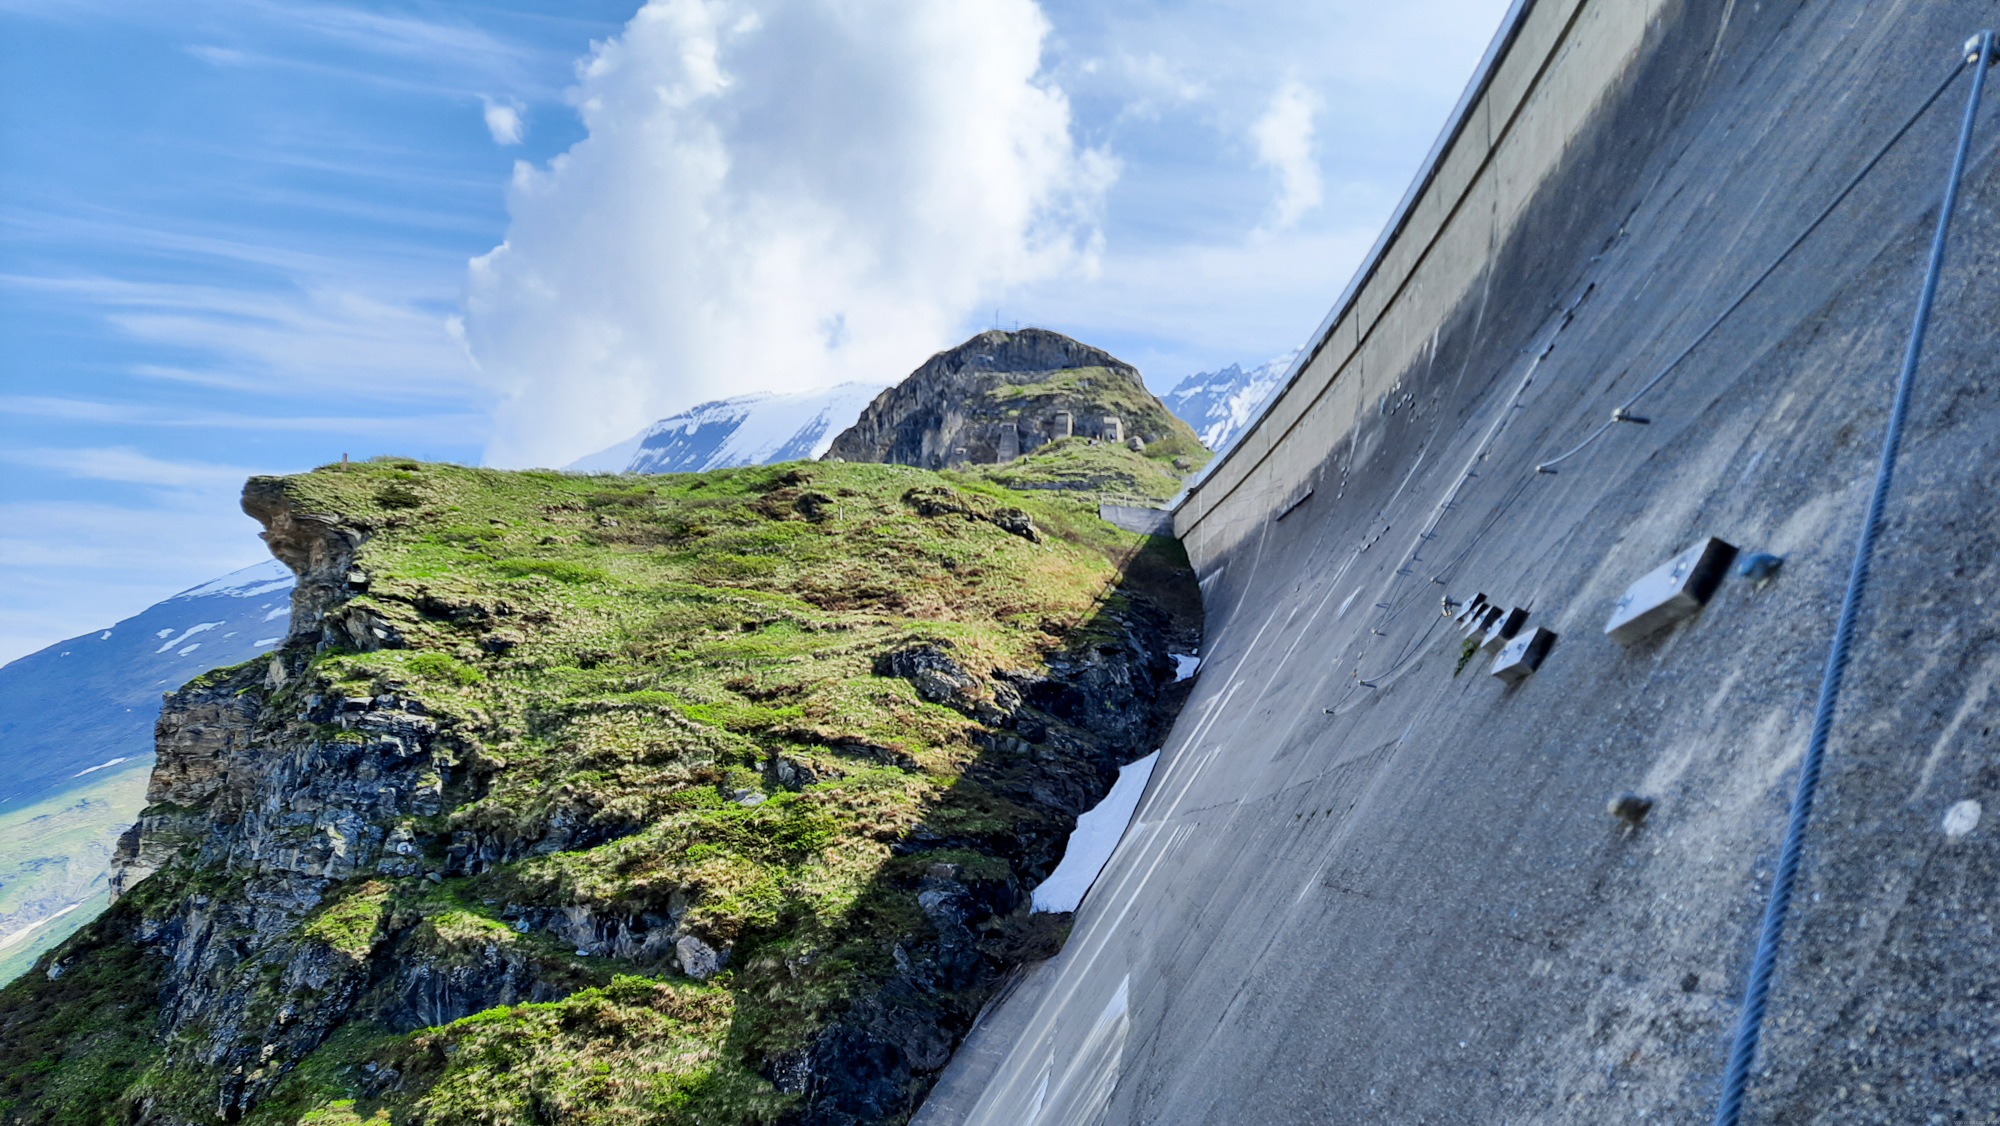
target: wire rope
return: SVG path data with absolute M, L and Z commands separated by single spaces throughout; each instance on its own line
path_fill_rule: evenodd
M 1767 1008 L 1770 988 L 1802 856 L 1804 835 L 1811 815 L 1833 719 L 1850 656 L 1851 647 L 1901 443 L 1901 439 L 1946 250 L 1949 227 L 1980 104 L 1986 71 L 1993 57 L 1993 32 L 1984 30 L 1966 45 L 1974 76 L 1930 249 L 1921 293 L 1896 386 L 1871 497 L 1858 540 L 1816 704 L 1811 734 L 1802 762 L 1773 881 L 1749 973 L 1743 1005 L 1727 1065 L 1713 1126 L 1738 1126 Z
M 1554 474 L 1554 467 L 1586 449 L 1606 432 L 1621 422 L 1642 421 L 1630 413 L 1632 407 L 1671 373 L 1717 330 L 1841 204 L 1946 91 L 1965 69 L 1966 62 L 1960 62 L 1819 213 L 1693 340 L 1684 347 L 1652 377 L 1613 411 L 1609 420 L 1602 423 L 1574 447 L 1537 465 L 1536 472 Z

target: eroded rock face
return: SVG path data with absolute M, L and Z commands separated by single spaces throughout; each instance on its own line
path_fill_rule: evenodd
M 989 464 L 1012 460 L 1053 440 L 1073 436 L 1121 443 L 1135 436 L 1151 441 L 1177 434 L 1195 445 L 1192 432 L 1147 391 L 1138 370 L 1105 352 L 1052 331 L 1030 328 L 1016 332 L 988 331 L 930 359 L 897 386 L 881 393 L 851 428 L 837 436 L 825 457 L 940 468 L 971 463 Z
M 328 516 L 298 511 L 286 496 L 283 479 L 275 477 L 252 477 L 246 485 L 241 500 L 244 511 L 266 527 L 262 535 L 273 555 L 293 570 L 300 580 L 294 591 L 290 633 L 295 636 L 316 626 L 326 610 L 354 593 L 348 584 L 356 551 L 367 538 L 364 530 L 342 525 Z
M 219 891 L 187 895 L 165 912 L 148 914 L 132 937 L 166 960 L 160 988 L 161 1031 L 197 1062 L 225 1074 L 215 1112 L 232 1121 L 345 1019 L 374 976 L 371 921 L 348 943 L 298 929 L 333 889 L 366 875 L 407 876 L 423 871 L 407 824 L 440 813 L 443 789 L 456 765 L 455 742 L 413 697 L 343 695 L 303 674 L 320 646 L 379 648 L 385 639 L 368 610 L 347 604 L 368 582 L 351 564 L 365 533 L 320 516 L 296 514 L 276 479 L 258 478 L 245 487 L 244 508 L 265 523 L 272 551 L 298 574 L 290 634 L 271 658 L 199 678 L 166 698 L 156 730 L 158 758 L 143 818 L 119 841 L 109 882 L 116 898 L 171 861 L 193 861 L 219 882 Z M 417 979 L 405 992 L 432 1001 L 408 1006 L 424 1018 L 454 1019 L 508 997 L 537 994 L 532 975 L 480 972 L 481 987 L 457 991 L 462 1010 L 422 983 L 443 973 L 437 966 L 411 962 L 403 972 Z

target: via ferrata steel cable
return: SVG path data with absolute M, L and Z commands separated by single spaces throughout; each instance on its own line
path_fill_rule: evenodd
M 1656 374 L 1612 411 L 1611 418 L 1602 423 L 1574 447 L 1537 465 L 1536 473 L 1555 473 L 1554 467 L 1581 452 L 1621 421 L 1642 421 L 1630 413 L 1632 407 L 1672 372 L 1718 329 L 1840 205 L 1943 94 L 1963 71 L 1965 63 L 1960 62 L 1819 213 L 1699 334 L 1668 361 Z
M 1993 31 L 1982 31 L 1965 46 L 1974 77 L 1942 200 L 1919 300 L 1896 388 L 1873 490 L 1855 552 L 1816 707 L 1810 739 L 1801 763 L 1798 781 L 1726 1071 L 1714 1126 L 1737 1126 L 1760 1035 L 1772 979 L 1830 731 L 1869 574 L 1872 557 L 1896 463 L 1913 385 L 1939 280 L 1957 194 L 1981 100 L 1985 74 L 1993 59 Z

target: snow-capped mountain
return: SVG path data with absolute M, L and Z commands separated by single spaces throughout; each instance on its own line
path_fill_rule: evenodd
M 854 423 L 864 409 L 888 384 L 846 383 L 831 388 L 786 394 L 760 393 L 704 403 L 649 426 L 631 439 L 576 461 L 568 467 L 572 471 L 657 473 L 686 472 L 817 457 L 825 451 L 836 435 Z
M 288 631 L 293 574 L 275 558 L 190 589 L 108 628 L 73 638 L 0 666 L 0 984 L 20 972 L 45 950 L 97 915 L 106 903 L 105 870 L 114 843 L 141 809 L 154 756 L 154 728 L 164 693 L 213 668 L 234 664 L 271 650 Z
M 183 592 L 104 630 L 69 639 L 0 666 L 0 807 L 62 785 L 86 771 L 151 755 L 161 694 L 212 668 L 237 663 L 274 646 L 287 632 L 293 574 L 274 558 Z
M 1245 372 L 1237 363 L 1216 371 L 1190 375 L 1161 397 L 1166 406 L 1191 426 L 1204 444 L 1215 451 L 1222 451 L 1248 426 L 1288 373 L 1298 352 L 1293 350 Z

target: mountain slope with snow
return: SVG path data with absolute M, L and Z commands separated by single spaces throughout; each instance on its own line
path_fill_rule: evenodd
M 273 647 L 287 631 L 294 575 L 275 558 L 190 589 L 105 629 L 73 638 L 0 666 L 0 982 L 11 977 L 104 908 L 104 869 L 114 842 L 139 814 L 154 756 L 154 728 L 164 693 L 213 668 L 239 663 Z
M 821 456 L 839 432 L 850 425 L 887 384 L 848 383 L 825 389 L 784 394 L 760 393 L 704 403 L 655 423 L 632 438 L 574 462 L 567 468 L 582 472 L 691 472 Z
M 268 560 L 181 593 L 107 629 L 63 641 L 0 667 L 0 807 L 66 785 L 81 772 L 110 762 L 152 755 L 153 727 L 163 693 L 212 668 L 240 662 L 271 646 L 286 633 L 293 574 L 277 560 Z
M 1171 411 L 1192 426 L 1204 444 L 1219 453 L 1244 430 L 1283 381 L 1298 353 L 1294 350 L 1246 371 L 1236 363 L 1216 371 L 1189 375 L 1161 398 Z

